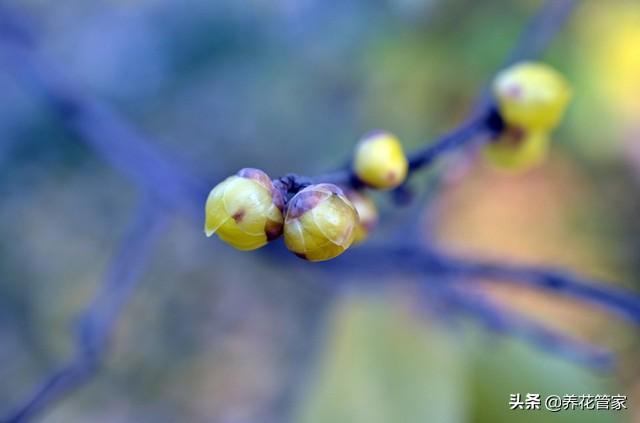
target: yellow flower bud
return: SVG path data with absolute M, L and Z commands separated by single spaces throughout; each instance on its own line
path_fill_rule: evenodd
M 356 146 L 354 156 L 354 171 L 358 178 L 369 186 L 380 189 L 388 189 L 397 187 L 405 180 L 408 170 L 408 162 L 401 145 L 398 139 L 393 135 L 389 133 L 381 131 L 377 131 L 363 138 Z
M 347 197 L 351 202 L 357 211 L 359 217 L 359 221 L 356 227 L 354 237 L 354 244 L 358 244 L 366 239 L 369 233 L 378 224 L 378 211 L 375 203 L 370 197 L 361 192 L 354 190 L 349 190 L 345 192 Z
M 336 257 L 346 250 L 353 242 L 356 227 L 358 223 L 358 215 L 353 205 L 345 196 L 341 189 L 332 184 L 317 184 L 305 188 L 292 197 L 288 205 L 284 227 L 284 238 L 287 248 L 300 257 L 312 261 L 323 261 Z
M 205 233 L 209 237 L 215 233 L 225 242 L 240 250 L 255 250 L 281 235 L 283 226 L 283 213 L 284 203 L 282 195 L 273 185 L 267 174 L 258 169 L 246 168 L 215 186 L 208 196 L 205 207 Z
M 500 72 L 496 77 L 493 83 L 493 90 L 498 102 L 500 113 L 507 125 L 520 127 L 526 130 L 550 130 L 557 126 L 563 115 L 571 96 L 571 88 L 564 76 L 546 64 L 534 62 L 523 62 L 514 65 Z
M 549 140 L 547 132 L 543 131 L 531 131 L 527 132 L 519 128 L 507 128 L 494 140 L 485 145 L 484 150 L 484 155 L 491 164 L 502 169 L 523 171 L 534 167 L 542 162 L 546 156 L 549 144 Z

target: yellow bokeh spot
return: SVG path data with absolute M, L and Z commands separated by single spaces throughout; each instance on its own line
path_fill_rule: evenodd
M 580 34 L 584 62 L 582 66 L 586 68 L 590 75 L 589 82 L 601 97 L 599 100 L 609 107 L 618 118 L 635 123 L 640 112 L 640 4 L 636 1 L 622 1 L 618 2 L 586 2 L 576 22 L 580 23 Z

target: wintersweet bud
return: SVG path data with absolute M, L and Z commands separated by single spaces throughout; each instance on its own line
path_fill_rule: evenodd
M 334 185 L 324 183 L 306 187 L 293 196 L 289 201 L 284 224 L 284 238 L 287 248 L 298 256 L 311 261 L 322 261 L 331 259 L 341 254 L 353 243 L 358 219 L 358 214 L 353 205 L 346 197 L 341 189 Z
M 281 192 L 275 189 L 269 176 L 261 170 L 250 168 L 243 168 L 236 175 L 229 177 L 214 187 L 208 196 L 205 207 L 205 232 L 208 237 L 216 233 L 221 239 L 239 250 L 251 250 L 259 248 L 282 234 L 284 201 Z
M 359 221 L 356 227 L 354 237 L 354 245 L 364 241 L 377 224 L 378 222 L 378 211 L 375 203 L 368 195 L 356 190 L 347 190 L 345 193 L 347 197 L 351 202 L 357 211 L 359 217 Z
M 569 84 L 562 74 L 546 64 L 534 62 L 521 62 L 507 68 L 500 72 L 496 77 L 493 83 L 493 91 L 498 103 L 500 114 L 508 126 L 520 127 L 526 131 L 549 131 L 558 125 L 564 113 L 571 96 L 571 89 Z
M 486 144 L 484 148 L 484 155 L 491 164 L 502 169 L 522 171 L 530 169 L 541 163 L 546 156 L 549 144 L 549 140 L 547 132 L 543 131 L 525 131 L 519 128 L 507 128 L 493 140 Z
M 389 189 L 394 188 L 403 183 L 407 175 L 408 169 L 408 161 L 405 155 L 401 144 L 395 136 L 387 132 L 381 131 L 377 131 L 366 136 L 360 140 L 355 149 L 353 166 L 355 173 L 360 180 L 371 187 L 381 189 Z

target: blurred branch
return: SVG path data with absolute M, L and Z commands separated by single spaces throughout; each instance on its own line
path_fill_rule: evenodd
M 532 319 L 514 311 L 508 310 L 480 293 L 461 289 L 453 283 L 440 290 L 444 302 L 457 311 L 470 316 L 484 324 L 486 328 L 500 334 L 515 337 L 542 350 L 587 366 L 604 370 L 612 368 L 616 360 L 613 352 L 603 347 L 570 337 L 563 333 L 546 327 Z
M 172 155 L 159 149 L 157 143 L 142 134 L 125 119 L 105 104 L 89 95 L 84 94 L 70 78 L 66 77 L 60 66 L 39 51 L 33 32 L 19 13 L 0 5 L 0 64 L 47 103 L 64 124 L 114 168 L 121 172 L 144 190 L 157 198 L 163 205 L 185 211 L 195 218 L 201 219 L 202 202 L 206 195 L 207 187 L 203 180 L 189 172 L 185 166 L 180 166 Z
M 565 23 L 578 3 L 578 0 L 547 0 L 538 13 L 531 21 L 525 30 L 521 35 L 515 47 L 504 62 L 503 67 L 506 67 L 523 60 L 530 60 L 539 57 L 546 50 Z
M 490 107 L 481 111 L 478 115 L 471 118 L 459 127 L 428 145 L 423 149 L 415 153 L 409 157 L 409 167 L 410 171 L 415 171 L 429 165 L 441 156 L 451 151 L 453 151 L 465 145 L 477 137 L 499 132 L 503 124 L 500 117 L 494 107 Z
M 619 287 L 611 283 L 593 280 L 579 276 L 565 270 L 536 266 L 517 265 L 501 262 L 467 258 L 460 258 L 431 249 L 426 249 L 419 246 L 371 246 L 356 247 L 349 255 L 315 266 L 326 269 L 339 268 L 341 272 L 355 272 L 376 275 L 384 275 L 391 271 L 413 275 L 419 274 L 447 280 L 454 278 L 458 280 L 473 280 L 482 279 L 490 282 L 521 286 L 541 291 L 547 291 L 567 298 L 581 301 L 593 305 L 634 324 L 640 325 L 640 293 Z
M 638 293 L 618 287 L 612 283 L 600 282 L 583 278 L 564 270 L 532 266 L 520 266 L 507 264 L 499 262 L 464 260 L 452 258 L 446 258 L 441 262 L 444 270 L 448 273 L 467 278 L 480 278 L 496 282 L 519 285 L 535 289 L 552 292 L 559 295 L 578 300 L 594 305 L 612 314 L 636 324 L 640 324 L 640 297 Z
M 587 279 L 564 271 L 534 266 L 517 265 L 455 257 L 431 250 L 408 246 L 394 247 L 362 247 L 356 248 L 350 255 L 318 266 L 322 270 L 338 270 L 342 274 L 367 274 L 372 276 L 357 284 L 388 283 L 388 274 L 393 273 L 420 277 L 422 289 L 433 295 L 428 301 L 439 308 L 444 304 L 453 307 L 456 311 L 473 316 L 495 331 L 516 337 L 541 349 L 594 368 L 605 369 L 611 368 L 615 362 L 613 353 L 607 349 L 574 339 L 565 334 L 546 327 L 531 318 L 505 309 L 498 302 L 487 299 L 476 289 L 472 290 L 464 289 L 464 285 L 481 279 L 489 283 L 501 283 L 545 291 L 592 305 L 640 326 L 640 294 L 608 283 Z M 333 281 L 336 288 L 342 287 L 342 282 Z
M 139 208 L 107 272 L 100 291 L 89 306 L 79 317 L 76 337 L 75 356 L 55 371 L 11 413 L 5 419 L 0 419 L 1 423 L 18 423 L 28 421 L 38 413 L 83 383 L 97 368 L 120 313 L 140 278 L 165 217 L 154 204 L 153 198 L 148 198 Z

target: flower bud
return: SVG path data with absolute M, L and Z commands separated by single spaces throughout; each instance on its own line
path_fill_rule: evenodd
M 281 235 L 283 226 L 283 213 L 284 203 L 282 195 L 273 185 L 267 174 L 258 169 L 244 168 L 235 175 L 228 178 L 214 187 L 208 197 L 205 207 L 205 232 L 208 237 L 216 233 L 221 239 L 239 250 L 255 250 Z
M 509 170 L 527 170 L 541 163 L 547 155 L 549 140 L 547 132 L 543 131 L 525 131 L 519 128 L 508 127 L 495 139 L 484 146 L 484 154 L 488 161 L 496 167 Z
M 353 205 L 345 196 L 341 189 L 332 184 L 319 184 L 306 187 L 293 196 L 289 202 L 285 219 L 284 230 L 284 238 L 287 248 L 300 257 L 312 261 L 323 261 L 336 257 L 346 250 L 353 242 L 355 230 L 358 223 L 358 215 Z
M 405 180 L 408 170 L 408 162 L 398 138 L 388 132 L 378 131 L 366 136 L 360 140 L 355 149 L 353 166 L 355 173 L 360 180 L 372 187 L 380 189 L 388 189 L 397 187 Z
M 358 244 L 366 239 L 369 233 L 378 224 L 378 211 L 375 203 L 370 197 L 359 191 L 353 190 L 346 190 L 346 195 L 356 209 L 359 217 L 359 221 L 356 227 L 354 237 L 354 244 Z
M 521 62 L 501 71 L 496 77 L 493 83 L 493 90 L 498 102 L 500 113 L 507 125 L 520 127 L 526 130 L 550 130 L 557 126 L 563 115 L 571 96 L 571 88 L 564 76 L 546 64 L 534 62 Z

